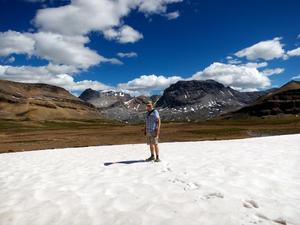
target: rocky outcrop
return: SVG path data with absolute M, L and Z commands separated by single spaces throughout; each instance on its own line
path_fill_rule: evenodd
M 160 96 L 141 96 L 133 97 L 128 94 L 122 92 L 114 91 L 96 91 L 91 89 L 87 89 L 81 94 L 79 98 L 90 103 L 94 105 L 105 118 L 117 120 L 127 122 L 133 123 L 140 122 L 144 120 L 144 115 L 146 111 L 146 105 L 148 101 L 156 102 Z
M 237 111 L 224 116 L 234 117 L 245 116 L 266 116 L 282 114 L 300 114 L 300 82 L 296 81 L 291 81 L 286 84 L 281 87 L 281 88 L 274 90 L 258 99 L 252 104 L 248 106 L 242 108 Z
M 157 105 L 160 109 L 162 117 L 166 120 L 197 120 L 213 118 L 225 112 L 233 111 L 253 102 L 259 97 L 265 94 L 264 92 L 239 92 L 229 87 L 225 87 L 224 85 L 213 80 L 202 81 L 193 80 L 189 81 L 180 81 L 172 85 L 164 91 L 164 93 L 157 103 Z
M 131 99 L 131 95 L 122 92 L 112 91 L 113 90 L 107 91 L 96 91 L 91 89 L 87 89 L 78 97 L 81 99 L 92 104 L 98 108 L 107 108 L 119 105 Z

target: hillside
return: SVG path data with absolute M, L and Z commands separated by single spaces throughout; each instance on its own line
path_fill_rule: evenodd
M 21 83 L 3 80 L 0 80 L 0 118 L 3 119 L 30 120 L 42 120 L 77 119 L 91 119 L 100 118 L 99 114 L 96 109 L 92 104 L 85 102 L 74 96 L 64 89 L 63 88 L 46 84 L 39 84 Z
M 236 111 L 224 116 L 231 117 L 257 116 L 266 116 L 284 114 L 300 114 L 300 82 L 296 81 L 291 81 L 279 88 L 263 96 L 256 101 L 252 104 L 248 106 L 242 108 Z

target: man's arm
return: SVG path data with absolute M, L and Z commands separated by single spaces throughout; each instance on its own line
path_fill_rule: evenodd
M 159 116 L 156 121 L 156 136 L 157 138 L 160 134 L 161 120 Z

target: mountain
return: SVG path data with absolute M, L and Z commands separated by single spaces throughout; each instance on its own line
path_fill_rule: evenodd
M 133 123 L 136 122 L 140 122 L 144 120 L 144 114 L 146 110 L 146 105 L 148 101 L 156 102 L 160 96 L 155 95 L 150 97 L 146 96 L 141 96 L 133 97 L 123 92 L 113 91 L 96 91 L 91 89 L 87 89 L 78 97 L 85 101 L 94 105 L 100 111 L 101 115 L 109 119 L 111 119 Z
M 156 105 L 160 109 L 162 118 L 166 120 L 190 120 L 207 119 L 215 117 L 222 113 L 232 111 L 254 102 L 258 98 L 265 94 L 267 92 L 239 92 L 229 87 L 225 87 L 224 85 L 213 80 L 200 81 L 196 80 L 192 80 L 190 81 L 179 81 L 165 90 L 162 96 L 158 101 Z
M 60 87 L 44 84 L 39 84 L 21 83 L 4 80 L 0 80 L 0 119 L 39 120 L 49 120 L 72 119 L 93 119 L 100 118 L 100 115 L 97 110 L 92 104 L 85 102 L 69 93 L 68 91 Z
M 97 91 L 90 89 L 86 90 L 78 97 L 96 106 L 104 117 L 129 122 L 140 122 L 144 120 L 144 116 L 146 109 L 146 103 L 150 100 L 154 102 L 163 120 L 180 121 L 186 121 L 213 118 L 221 114 L 222 113 L 235 110 L 252 103 L 258 98 L 265 94 L 267 92 L 240 92 L 224 85 L 213 80 L 201 81 L 192 80 L 190 81 L 179 81 L 166 89 L 162 96 L 144 96 L 132 97 L 129 95 L 121 92 L 111 91 Z
M 300 114 L 300 81 L 291 81 L 277 89 L 276 89 L 259 98 L 252 104 L 248 106 L 242 108 L 232 113 L 227 114 L 223 115 L 226 117 L 253 116 L 265 116 L 283 114 Z
M 120 104 L 127 101 L 131 99 L 131 96 L 122 92 L 110 91 L 96 91 L 92 89 L 87 89 L 78 97 L 81 99 L 90 103 L 99 108 L 105 108 L 110 107 L 117 104 Z

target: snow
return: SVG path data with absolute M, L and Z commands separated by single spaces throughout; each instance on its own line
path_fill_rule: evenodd
M 149 156 L 148 148 L 145 144 L 105 146 L 61 149 L 2 154 L 0 156 L 0 225 L 84 225 L 119 224 L 138 225 L 149 224 L 180 225 L 184 224 L 217 225 L 251 225 L 255 224 L 268 225 L 285 224 L 300 225 L 300 134 L 279 136 L 244 139 L 239 140 L 172 143 L 164 143 L 160 144 L 162 162 L 156 163 L 140 161 Z

